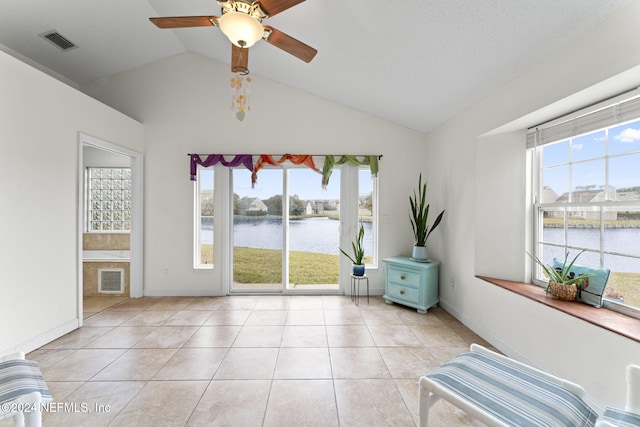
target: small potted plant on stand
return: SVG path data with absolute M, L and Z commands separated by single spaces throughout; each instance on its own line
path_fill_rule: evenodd
M 412 260 L 420 262 L 429 262 L 428 252 L 426 244 L 428 238 L 431 233 L 438 226 L 442 219 L 445 211 L 443 210 L 436 218 L 432 226 L 428 225 L 429 206 L 426 202 L 426 189 L 427 183 L 422 183 L 421 174 L 419 175 L 418 194 L 414 191 L 413 196 L 409 196 L 411 212 L 410 218 L 415 240 L 415 244 L 412 253 Z
M 340 252 L 353 262 L 353 276 L 364 276 L 365 272 L 365 266 L 363 262 L 364 254 L 363 242 L 364 234 L 364 227 L 361 222 L 358 232 L 356 236 L 356 241 L 352 243 L 353 257 L 341 248 L 340 247 Z
M 577 276 L 570 271 L 576 260 L 585 250 L 581 250 L 573 259 L 570 263 L 567 263 L 569 252 L 565 254 L 564 262 L 560 267 L 556 268 L 546 265 L 538 258 L 526 252 L 537 264 L 541 266 L 549 278 L 549 283 L 545 291 L 560 300 L 573 301 L 577 295 L 578 287 L 582 285 L 588 277 L 595 276 L 595 274 L 584 274 Z

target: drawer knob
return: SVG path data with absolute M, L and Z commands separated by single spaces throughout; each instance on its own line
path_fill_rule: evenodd
M 405 293 L 405 291 L 404 290 L 400 290 L 400 295 L 404 295 Z
M 401 280 L 405 280 L 405 275 L 401 275 L 400 278 Z

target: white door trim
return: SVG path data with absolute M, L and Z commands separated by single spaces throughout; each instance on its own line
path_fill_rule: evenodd
M 77 243 L 78 311 L 79 326 L 83 325 L 83 308 L 82 239 L 84 231 L 85 199 L 84 159 L 83 146 L 92 146 L 103 150 L 130 157 L 132 174 L 132 213 L 130 253 L 130 297 L 134 298 L 143 297 L 143 187 L 143 154 L 139 152 L 113 144 L 92 136 L 78 132 L 78 192 Z

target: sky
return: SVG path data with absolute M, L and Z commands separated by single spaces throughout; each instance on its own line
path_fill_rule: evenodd
M 289 194 L 293 195 L 296 194 L 303 200 L 318 199 L 339 199 L 339 186 L 340 173 L 339 169 L 334 170 L 326 190 L 322 189 L 322 175 L 319 173 L 307 168 L 297 168 L 289 170 Z M 262 200 L 267 199 L 276 194 L 282 194 L 283 182 L 283 173 L 282 169 L 263 169 L 258 172 L 257 182 L 254 188 L 251 188 L 251 172 L 245 169 L 237 169 L 233 171 L 234 191 L 241 196 L 257 197 Z
M 335 167 L 326 189 L 322 189 L 322 174 L 307 168 L 295 168 L 289 169 L 289 193 L 293 195 L 297 194 L 302 200 L 339 200 L 340 194 L 340 167 Z M 256 197 L 265 200 L 277 194 L 282 194 L 283 182 L 282 169 L 263 169 L 258 172 L 257 184 L 251 189 L 251 172 L 244 168 L 233 169 L 234 192 L 241 196 Z M 370 193 L 373 189 L 369 171 L 362 170 L 360 174 L 360 194 Z M 202 189 L 212 189 L 213 168 L 201 169 Z
M 577 137 L 572 140 L 567 140 L 544 146 L 543 165 L 546 168 L 543 175 L 543 185 L 551 187 L 559 195 L 569 191 L 569 168 L 566 164 L 570 161 L 577 162 L 572 167 L 572 188 L 590 185 L 605 186 L 606 163 L 604 157 L 608 152 L 609 158 L 609 185 L 618 189 L 636 186 L 640 186 L 640 121 L 637 121 L 609 129 L 608 145 L 605 130 L 595 132 Z

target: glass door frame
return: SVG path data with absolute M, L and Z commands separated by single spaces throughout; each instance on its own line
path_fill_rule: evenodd
M 315 295 L 344 295 L 350 275 L 351 265 L 345 263 L 346 257 L 338 255 L 340 259 L 339 266 L 339 277 L 336 289 L 297 289 L 288 287 L 290 270 L 289 255 L 289 221 L 290 215 L 289 170 L 305 167 L 284 164 L 269 168 L 282 170 L 282 219 L 283 223 L 282 232 L 282 280 L 280 287 L 252 289 L 234 289 L 234 241 L 233 230 L 234 220 L 233 209 L 234 179 L 233 168 L 228 168 L 228 213 L 229 217 L 228 240 L 228 294 L 236 295 L 249 294 Z M 346 221 L 351 222 L 344 215 L 345 209 L 342 207 L 347 207 L 346 211 L 353 211 L 354 207 L 349 207 L 349 195 L 354 191 L 349 189 L 344 179 L 344 173 L 353 169 L 350 174 L 357 174 L 357 168 L 341 168 L 340 193 L 339 199 L 340 205 L 339 243 L 343 247 L 350 247 L 350 239 L 348 234 L 345 238 L 342 232 Z M 355 216 L 357 224 L 357 206 L 355 206 Z M 318 186 L 321 178 L 318 174 Z

